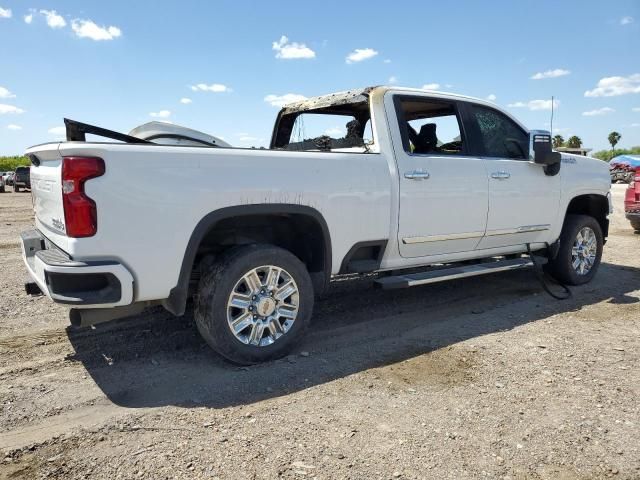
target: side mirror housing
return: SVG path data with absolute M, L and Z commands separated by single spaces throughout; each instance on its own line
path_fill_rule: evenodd
M 531 130 L 530 135 L 529 156 L 530 160 L 537 164 L 548 166 L 550 165 L 559 164 L 561 160 L 561 154 L 552 150 L 552 140 L 550 132 L 541 130 Z

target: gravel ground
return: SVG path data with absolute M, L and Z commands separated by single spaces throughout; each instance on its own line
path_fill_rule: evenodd
M 291 357 L 272 363 L 246 368 L 231 366 L 209 350 L 198 336 L 190 313 L 178 320 L 161 310 L 85 330 L 68 329 L 67 310 L 45 299 L 23 295 L 24 272 L 16 235 L 32 225 L 30 193 L 0 195 L 0 478 L 131 479 L 377 478 L 504 478 L 517 479 L 640 478 L 640 236 L 633 234 L 621 211 L 624 185 L 613 185 L 615 211 L 600 272 L 592 284 L 573 289 L 573 299 L 558 302 L 543 293 L 531 271 L 519 271 L 397 291 L 375 291 L 367 280 L 336 283 L 327 298 L 318 302 L 308 338 Z

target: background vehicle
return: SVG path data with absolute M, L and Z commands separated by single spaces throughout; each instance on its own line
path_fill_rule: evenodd
M 616 183 L 620 181 L 626 183 L 628 183 L 632 181 L 637 168 L 640 168 L 640 156 L 634 155 L 619 155 L 609 161 L 611 179 L 612 183 Z
M 632 227 L 635 231 L 640 232 L 640 166 L 634 171 L 634 177 L 625 192 L 624 208 L 626 217 L 630 222 Z
M 5 184 L 9 186 L 13 185 L 13 181 L 15 173 L 16 172 L 11 171 L 6 173 L 5 182 Z
M 133 314 L 152 304 L 160 304 L 175 315 L 184 315 L 187 299 L 195 295 L 195 319 L 202 336 L 215 350 L 234 362 L 251 363 L 285 355 L 304 333 L 312 314 L 314 295 L 323 292 L 330 280 L 344 274 L 378 273 L 379 288 L 399 288 L 531 266 L 528 249 L 549 261 L 545 268 L 562 282 L 577 285 L 589 282 L 597 272 L 608 227 L 610 177 L 605 162 L 552 151 L 550 133 L 528 130 L 508 113 L 487 102 L 458 95 L 404 88 L 372 87 L 313 98 L 283 107 L 277 117 L 269 149 L 214 148 L 157 144 L 144 139 L 66 120 L 68 141 L 30 147 L 36 229 L 22 234 L 24 261 L 33 280 L 27 291 L 43 291 L 55 301 L 71 305 L 71 323 L 81 326 Z M 98 133 L 125 143 L 86 143 L 85 133 Z M 165 186 L 177 177 L 190 188 L 166 190 Z M 401 270 L 418 267 L 423 271 L 406 273 Z
M 17 167 L 14 175 L 13 182 L 13 186 L 14 192 L 19 192 L 21 188 L 31 188 L 30 173 L 30 167 Z

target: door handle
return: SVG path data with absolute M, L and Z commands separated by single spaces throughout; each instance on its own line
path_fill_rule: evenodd
M 505 171 L 497 171 L 499 172 L 495 172 L 491 173 L 491 178 L 500 180 L 509 179 L 510 177 L 510 173 Z
M 412 170 L 414 171 L 409 171 L 404 173 L 404 177 L 407 179 L 414 180 L 423 180 L 428 179 L 430 178 L 430 174 L 426 171 L 422 170 Z

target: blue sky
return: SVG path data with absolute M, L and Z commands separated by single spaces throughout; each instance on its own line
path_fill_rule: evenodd
M 148 120 L 163 119 L 221 136 L 237 147 L 267 144 L 279 103 L 285 95 L 310 96 L 367 85 L 394 83 L 417 88 L 425 85 L 482 98 L 495 98 L 496 103 L 507 108 L 531 128 L 548 129 L 551 95 L 557 99 L 553 133 L 580 136 L 588 148 L 608 148 L 607 134 L 614 129 L 622 134 L 621 148 L 640 144 L 640 1 L 437 2 L 421 1 L 373 2 L 322 1 L 318 2 L 173 1 L 169 2 L 0 0 L 0 155 L 21 153 L 29 145 L 59 139 L 63 116 L 125 132 Z

